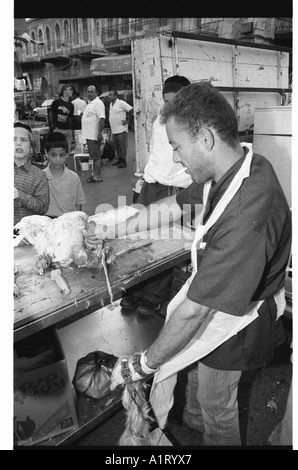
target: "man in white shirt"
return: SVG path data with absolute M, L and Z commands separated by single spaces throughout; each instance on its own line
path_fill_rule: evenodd
M 82 128 L 82 116 L 87 105 L 86 101 L 80 98 L 80 93 L 78 92 L 74 92 L 73 96 L 74 96 L 72 103 L 74 106 L 74 114 L 73 118 L 72 123 L 73 136 L 75 140 L 76 145 L 76 149 L 79 141 L 79 135 Z
M 133 107 L 129 105 L 126 101 L 118 99 L 118 92 L 112 89 L 109 93 L 110 102 L 109 121 L 114 145 L 117 153 L 118 159 L 113 165 L 117 165 L 119 169 L 120 168 L 125 168 L 127 165 L 126 161 L 126 157 L 128 145 L 128 123 L 133 112 Z
M 93 174 L 86 180 L 89 182 L 102 182 L 101 171 L 101 151 L 102 133 L 105 122 L 105 108 L 103 103 L 99 98 L 97 94 L 97 90 L 94 85 L 90 85 L 87 89 L 87 93 L 89 101 L 82 117 L 82 137 L 86 139 L 89 155 L 93 162 Z
M 146 206 L 166 197 L 176 193 L 190 185 L 192 181 L 190 175 L 182 171 L 183 167 L 181 163 L 175 163 L 173 160 L 173 147 L 169 143 L 165 125 L 160 122 L 160 116 L 158 116 L 153 124 L 150 148 L 149 160 L 144 170 L 144 181 L 138 198 L 136 202 Z M 135 308 L 138 313 L 142 315 L 149 315 L 159 310 L 164 302 L 170 297 L 170 289 L 173 278 L 172 270 L 156 275 L 154 280 L 148 280 L 134 288 L 128 289 L 128 294 L 121 301 L 121 306 L 125 309 L 130 309 Z M 180 89 L 190 84 L 189 80 L 185 77 L 176 75 L 166 80 L 163 87 L 163 99 L 165 104 L 171 101 Z
M 72 102 L 74 106 L 74 115 L 79 115 L 83 114 L 87 105 L 87 104 L 84 100 L 80 98 L 80 94 L 79 92 L 75 92 L 74 95 L 75 97 L 73 101 Z

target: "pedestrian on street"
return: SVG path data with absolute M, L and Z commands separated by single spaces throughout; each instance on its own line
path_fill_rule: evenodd
M 52 104 L 49 113 L 50 126 L 53 131 L 60 132 L 64 134 L 67 140 L 68 144 L 68 151 L 71 152 L 72 140 L 72 121 L 74 113 L 74 106 L 71 100 L 73 93 L 73 87 L 69 85 L 63 85 L 60 92 L 58 99 L 55 99 Z
M 104 128 L 105 120 L 105 108 L 103 102 L 99 99 L 97 90 L 95 85 L 90 85 L 87 89 L 87 93 L 89 101 L 82 117 L 82 137 L 86 139 L 90 159 L 93 160 L 93 171 L 87 180 L 89 183 L 102 182 L 103 180 L 101 176 L 101 156 L 102 132 Z
M 86 200 L 80 179 L 77 173 L 67 168 L 66 164 L 68 155 L 68 145 L 64 134 L 57 132 L 48 134 L 45 146 L 45 151 L 49 161 L 48 167 L 43 170 L 45 173 L 48 181 L 50 194 L 50 202 L 48 210 L 45 215 L 54 218 L 61 216 L 65 213 L 72 212 L 76 210 L 81 211 L 82 207 Z
M 118 92 L 112 89 L 109 93 L 110 104 L 109 117 L 109 121 L 111 129 L 113 143 L 115 147 L 117 154 L 117 161 L 112 164 L 116 165 L 120 168 L 124 168 L 127 166 L 126 157 L 128 145 L 128 123 L 132 115 L 133 111 L 133 107 L 129 105 L 126 101 L 118 99 Z
M 30 216 L 35 214 L 40 215 L 44 215 L 49 207 L 49 189 L 46 176 L 42 170 L 32 164 L 30 156 L 30 151 L 33 145 L 32 131 L 30 126 L 17 121 L 14 124 L 14 226 L 25 216 Z
M 86 101 L 82 99 L 81 99 L 79 91 L 74 93 L 74 98 L 72 102 L 74 106 L 74 115 L 79 115 L 83 114 L 87 105 Z
M 84 112 L 87 105 L 86 101 L 80 98 L 80 93 L 78 92 L 74 92 L 74 98 L 72 102 L 74 106 L 74 110 L 73 123 L 72 127 L 73 131 L 81 130 L 82 126 L 81 125 L 82 116 Z
M 174 150 L 174 161 L 182 163 L 194 182 L 182 191 L 159 202 L 161 223 L 177 218 L 196 204 L 204 204 L 195 232 L 191 252 L 193 274 L 168 305 L 166 322 L 153 344 L 145 351 L 118 360 L 111 376 L 111 389 L 128 382 L 141 380 L 154 374 L 149 400 L 160 427 L 165 427 L 169 410 L 173 404 L 173 393 L 178 371 L 193 364 L 197 365 L 198 381 L 192 385 L 201 413 L 204 444 L 211 446 L 241 446 L 237 393 L 242 371 L 257 369 L 264 366 L 271 360 L 276 346 L 285 340 L 281 316 L 285 309 L 285 275 L 291 249 L 291 213 L 285 196 L 272 165 L 265 157 L 253 153 L 251 144 L 240 143 L 237 119 L 232 108 L 220 92 L 208 82 L 198 82 L 183 88 L 161 111 L 162 121 L 166 123 L 167 136 Z M 137 223 L 140 232 L 154 226 L 149 206 L 139 211 L 137 220 L 122 222 L 116 227 L 97 227 L 96 236 L 88 238 L 88 244 L 99 244 L 98 236 L 109 238 L 128 235 L 134 231 Z
M 143 177 L 144 181 L 138 198 L 136 202 L 146 206 L 172 194 L 175 194 L 184 188 L 190 185 L 192 181 L 190 174 L 182 173 L 183 167 L 180 163 L 173 162 L 173 147 L 169 144 L 165 125 L 160 122 L 161 116 L 159 115 L 153 123 L 149 159 L 144 171 Z M 171 286 L 173 278 L 173 271 L 172 269 L 155 276 L 153 280 L 147 280 L 134 288 L 128 289 L 127 294 L 121 299 L 121 306 L 125 309 L 135 309 L 140 315 L 151 315 L 159 310 L 164 302 L 169 299 L 171 291 Z M 171 101 L 182 87 L 190 84 L 189 80 L 185 77 L 176 75 L 167 79 L 164 84 L 162 95 L 165 104 Z

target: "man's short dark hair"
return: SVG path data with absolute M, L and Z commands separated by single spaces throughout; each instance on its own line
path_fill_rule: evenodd
M 48 134 L 45 145 L 45 148 L 47 152 L 52 148 L 63 148 L 68 154 L 68 143 L 66 138 L 64 134 L 59 132 L 53 132 Z
M 166 93 L 172 93 L 170 92 L 176 93 L 182 88 L 190 84 L 190 82 L 187 78 L 183 76 L 176 75 L 170 77 L 165 80 L 162 92 L 163 96 Z
M 32 135 L 32 130 L 30 126 L 19 121 L 15 121 L 14 124 L 14 128 L 20 127 L 25 129 L 31 133 Z
M 66 85 L 68 84 L 64 85 L 63 85 L 59 94 L 59 97 L 62 97 L 64 93 L 64 92 L 67 88 L 71 88 L 73 91 L 73 86 L 71 85 Z
M 213 127 L 223 141 L 233 148 L 239 143 L 238 124 L 236 115 L 232 107 L 220 92 L 210 82 L 198 82 L 187 86 L 177 93 L 173 100 L 165 105 L 161 112 L 161 120 L 164 124 L 169 118 L 173 117 L 176 123 L 195 140 L 201 128 L 205 126 Z

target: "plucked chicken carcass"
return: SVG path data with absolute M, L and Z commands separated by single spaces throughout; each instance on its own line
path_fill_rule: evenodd
M 43 274 L 46 269 L 52 267 L 68 267 L 71 263 L 75 263 L 79 267 L 84 267 L 93 268 L 100 267 L 102 260 L 103 241 L 96 249 L 89 249 L 84 240 L 84 236 L 94 231 L 96 225 L 94 221 L 88 221 L 88 215 L 81 211 L 73 211 L 75 212 L 66 213 L 55 219 L 44 216 L 33 215 L 25 217 L 13 228 L 19 231 L 19 235 L 14 239 L 14 246 L 17 246 L 23 240 L 32 245 L 39 256 L 37 266 L 39 274 Z

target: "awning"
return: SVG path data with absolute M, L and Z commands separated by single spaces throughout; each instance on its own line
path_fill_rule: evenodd
M 61 78 L 59 79 L 59 83 L 63 83 L 74 82 L 82 80 L 86 80 L 85 81 L 89 79 L 92 80 L 93 78 L 90 74 L 89 75 L 81 76 L 83 75 L 70 76 L 64 77 L 66 78 Z
M 129 74 L 133 73 L 132 72 L 132 58 L 131 54 L 124 54 L 126 55 L 113 56 L 98 58 L 92 60 L 91 62 L 90 71 L 93 76 L 120 75 Z

